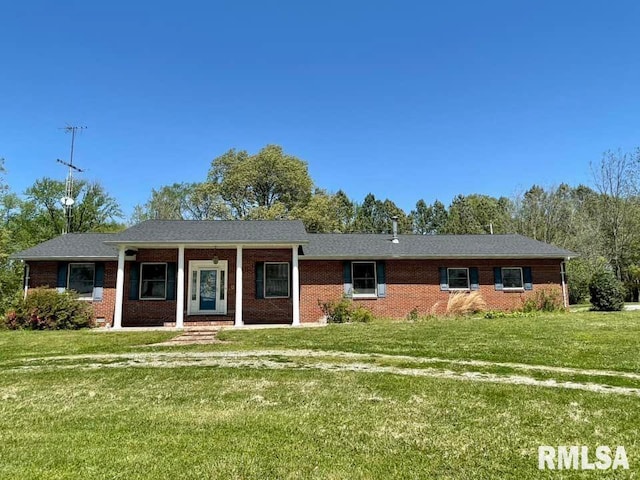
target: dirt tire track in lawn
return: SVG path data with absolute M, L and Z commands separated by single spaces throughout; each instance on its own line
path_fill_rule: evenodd
M 400 355 L 371 354 L 331 351 L 297 350 L 257 350 L 253 351 L 217 352 L 145 352 L 139 353 L 76 355 L 22 359 L 20 365 L 14 360 L 11 365 L 4 368 L 0 367 L 0 372 L 81 369 L 85 370 L 142 367 L 149 368 L 208 367 L 234 368 L 303 369 L 309 369 L 338 372 L 382 373 L 387 374 L 502 384 L 519 385 L 589 391 L 590 392 L 627 395 L 640 397 L 640 388 L 626 387 L 587 382 L 561 381 L 553 379 L 537 379 L 529 376 L 469 371 L 460 372 L 442 368 L 427 367 L 417 368 L 379 365 L 362 362 L 375 360 L 398 361 L 420 365 L 440 363 L 461 366 L 488 367 L 501 367 L 550 373 L 607 377 L 616 377 L 639 380 L 640 374 L 607 370 L 586 369 L 476 360 L 455 360 L 439 358 L 425 358 Z M 276 361 L 265 357 L 287 358 L 287 361 Z M 337 362 L 331 358 L 350 360 L 349 362 Z

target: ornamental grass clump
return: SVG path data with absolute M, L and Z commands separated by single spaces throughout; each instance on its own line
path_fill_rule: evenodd
M 446 309 L 446 316 L 460 316 L 467 315 L 484 311 L 488 307 L 485 301 L 482 297 L 479 292 L 475 291 L 470 293 L 462 292 L 457 292 L 450 294 Z

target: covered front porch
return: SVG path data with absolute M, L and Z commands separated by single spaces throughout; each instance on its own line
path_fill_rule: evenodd
M 181 244 L 175 245 L 128 242 L 118 245 L 118 254 L 113 322 L 113 329 L 144 327 L 160 327 L 181 329 L 186 327 L 259 325 L 263 324 L 300 325 L 300 307 L 299 244 Z

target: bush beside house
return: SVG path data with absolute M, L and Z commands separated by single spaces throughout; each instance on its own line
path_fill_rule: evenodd
M 525 300 L 521 309 L 520 310 L 525 313 L 534 312 L 547 312 L 547 313 L 564 311 L 565 309 L 562 298 L 561 293 L 552 288 L 543 288 L 543 289 L 536 291 L 534 296 Z
M 93 309 L 89 303 L 78 299 L 76 293 L 69 291 L 58 293 L 55 289 L 43 288 L 35 288 L 30 290 L 26 298 L 17 300 L 5 315 L 3 320 L 5 328 L 14 329 L 46 330 L 81 329 L 95 326 L 95 321 Z
M 356 305 L 348 298 L 344 297 L 337 301 L 321 302 L 319 300 L 319 305 L 328 323 L 367 323 L 374 320 L 374 315 L 370 310 L 360 305 Z

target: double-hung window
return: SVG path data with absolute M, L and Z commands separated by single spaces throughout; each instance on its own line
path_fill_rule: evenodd
M 376 278 L 376 262 L 357 262 L 353 261 L 352 266 L 353 297 L 376 297 L 377 295 L 376 287 L 377 283 Z
M 264 298 L 287 298 L 290 294 L 289 263 L 285 262 L 265 262 L 264 267 Z
M 140 267 L 141 268 L 140 277 L 140 293 L 139 298 L 149 300 L 162 300 L 166 299 L 167 289 L 167 263 L 142 263 Z
M 448 288 L 451 290 L 469 290 L 470 286 L 469 281 L 469 268 L 448 268 L 447 270 Z
M 524 285 L 523 278 L 523 272 L 521 267 L 502 267 L 502 281 L 504 290 L 519 290 L 523 289 Z
M 75 291 L 80 299 L 92 299 L 93 294 L 95 275 L 95 263 L 70 263 L 68 273 L 67 289 Z

